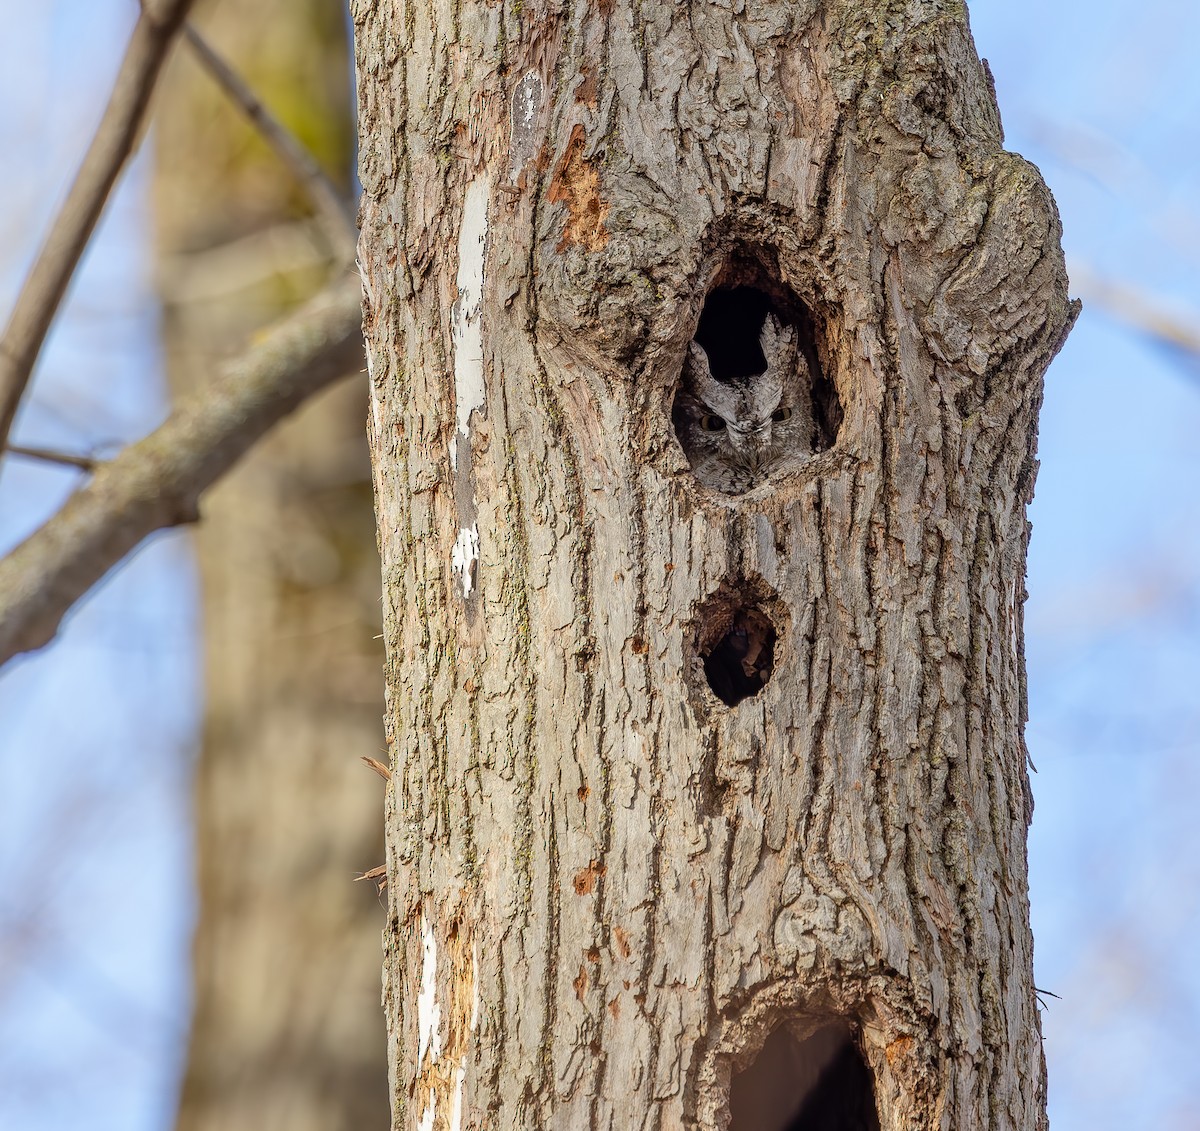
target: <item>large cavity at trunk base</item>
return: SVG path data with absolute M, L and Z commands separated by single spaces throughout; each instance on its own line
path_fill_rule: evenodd
M 828 1025 L 801 1042 L 794 1038 L 785 1024 L 770 1034 L 753 1063 L 732 1078 L 730 1096 L 730 1121 L 728 1131 L 879 1131 L 871 1077 L 850 1031 L 843 1025 Z

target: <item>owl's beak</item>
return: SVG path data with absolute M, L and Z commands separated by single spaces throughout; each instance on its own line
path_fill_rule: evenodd
M 768 420 L 758 425 L 748 425 L 731 423 L 728 430 L 730 439 L 734 447 L 738 450 L 742 450 L 747 446 L 756 446 L 769 438 L 772 421 Z

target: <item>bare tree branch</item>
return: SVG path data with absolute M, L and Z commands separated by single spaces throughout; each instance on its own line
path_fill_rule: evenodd
M 1094 302 L 1128 325 L 1152 338 L 1160 344 L 1189 355 L 1195 359 L 1200 359 L 1200 334 L 1194 326 L 1165 312 L 1160 304 L 1150 297 L 1130 286 L 1113 282 L 1072 261 L 1070 268 L 1071 283 L 1084 299 Z
M 51 520 L 0 562 L 0 665 L 18 653 L 42 647 L 52 639 L 65 613 L 88 589 L 153 531 L 197 519 L 200 494 L 229 469 L 274 424 L 318 390 L 361 364 L 361 286 L 357 274 L 337 281 L 225 367 L 219 379 L 182 402 L 160 428 L 99 467 L 91 481 L 79 489 Z
M 134 149 L 155 83 L 174 37 L 193 0 L 162 0 L 144 7 L 135 26 L 104 115 L 72 185 L 20 293 L 0 342 L 0 453 L 4 448 L 18 407 L 52 320 L 120 171 Z
M 12 454 L 26 458 L 74 468 L 88 472 L 94 471 L 101 461 L 94 458 L 45 448 L 11 444 L 6 449 Z
M 241 78 L 207 42 L 191 24 L 184 24 L 183 35 L 207 71 L 256 128 L 305 189 L 316 209 L 332 251 L 339 256 L 353 258 L 358 236 L 356 220 L 343 196 L 307 150 L 271 113 Z

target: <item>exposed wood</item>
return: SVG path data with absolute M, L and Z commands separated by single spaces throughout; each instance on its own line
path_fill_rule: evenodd
M 782 1024 L 801 1043 L 831 1025 L 850 1032 L 869 1070 L 882 1131 L 1044 1128 L 1045 1076 L 1032 971 L 1025 846 L 1031 803 L 1026 767 L 1022 602 L 1042 373 L 1072 323 L 1054 205 L 1036 169 L 1003 150 L 999 115 L 960 2 L 835 0 L 738 6 L 658 3 L 378 4 L 354 3 L 359 78 L 365 318 L 385 602 L 391 765 L 386 999 L 391 1033 L 394 1128 L 728 1128 L 730 1085 Z M 750 282 L 814 325 L 813 353 L 841 412 L 833 445 L 783 477 L 733 497 L 697 484 L 671 429 L 670 402 L 710 287 Z M 775 626 L 773 669 L 762 692 L 728 708 L 706 685 L 702 651 L 712 615 L 735 616 L 738 602 Z

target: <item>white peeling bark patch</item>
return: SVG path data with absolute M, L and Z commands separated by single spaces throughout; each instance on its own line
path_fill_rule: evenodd
M 428 1105 L 425 1109 L 418 1123 L 418 1131 L 433 1131 L 434 1121 L 436 1113 L 436 1092 L 431 1088 L 430 1092 Z
M 369 400 L 372 423 L 372 436 L 378 438 L 384 434 L 383 425 L 383 406 L 378 391 L 373 380 L 370 376 L 371 367 L 370 362 L 370 354 L 368 350 Z
M 458 576 L 462 589 L 464 599 L 469 598 L 474 585 L 474 573 L 479 556 L 479 544 L 478 523 L 468 528 L 461 528 L 453 548 L 451 561 L 452 571 Z
M 457 447 L 459 437 L 469 437 L 469 419 L 472 412 L 484 407 L 486 399 L 483 363 L 482 327 L 481 321 L 490 182 L 482 177 L 471 182 L 466 191 L 458 245 L 457 300 L 453 310 L 454 365 L 457 429 L 450 445 L 451 467 L 457 471 Z
M 436 975 L 437 949 L 433 932 L 426 918 L 422 915 L 422 946 L 423 954 L 421 987 L 417 1002 L 419 1039 L 417 1066 L 423 1062 L 427 1049 L 435 1062 L 441 1054 L 441 1010 L 436 998 Z M 430 1111 L 433 1105 L 432 1093 Z
M 467 1067 L 467 1058 L 464 1054 L 461 1060 L 460 1065 L 455 1074 L 454 1092 L 450 1115 L 450 1131 L 461 1131 L 462 1121 L 462 1099 Z
M 534 129 L 537 117 L 543 103 L 544 87 L 540 76 L 532 71 L 525 75 L 517 85 L 512 95 L 510 127 L 510 160 L 513 180 L 517 179 L 523 167 L 536 154 L 537 140 Z

